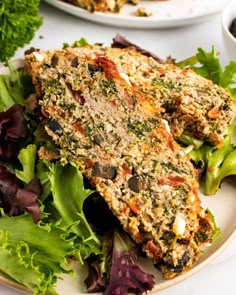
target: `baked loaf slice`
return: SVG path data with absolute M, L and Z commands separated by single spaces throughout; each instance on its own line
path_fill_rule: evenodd
M 121 49 L 95 45 L 75 48 L 67 48 L 63 51 L 41 52 L 42 58 L 45 54 L 52 57 L 55 54 L 70 54 L 78 56 L 82 56 L 91 55 L 91 56 L 102 55 L 113 61 L 116 65 L 120 73 L 127 75 L 130 82 L 135 84 L 143 94 L 146 99 L 154 103 L 163 113 L 162 117 L 168 121 L 173 135 L 177 137 L 183 133 L 192 137 L 203 140 L 213 145 L 222 145 L 225 133 L 229 125 L 235 117 L 236 111 L 236 102 L 227 90 L 198 75 L 190 69 L 182 69 L 172 64 L 165 64 L 158 62 L 151 57 L 148 57 L 138 52 L 133 48 Z M 40 66 L 40 59 L 37 64 Z M 35 83 L 37 78 L 35 74 Z M 34 64 L 34 67 L 38 65 Z
M 143 250 L 160 268 L 165 278 L 170 278 L 189 269 L 197 260 L 201 252 L 201 246 L 212 241 L 213 226 L 207 212 L 201 208 L 198 193 L 198 183 L 196 179 L 196 172 L 184 151 L 174 140 L 165 123 L 158 115 L 160 110 L 153 100 L 147 99 L 143 92 L 128 80 L 126 75 L 120 73 L 115 63 L 104 56 L 98 54 L 84 56 L 72 50 L 39 53 L 35 52 L 26 57 L 27 68 L 32 75 L 40 97 L 40 104 L 44 112 L 48 117 L 45 129 L 59 147 L 63 164 L 70 161 L 75 162 L 89 181 L 103 197 L 124 228 L 138 244 L 142 245 Z

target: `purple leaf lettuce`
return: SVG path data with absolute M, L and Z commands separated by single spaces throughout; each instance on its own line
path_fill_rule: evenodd
M 115 48 L 121 48 L 134 47 L 137 51 L 146 56 L 151 57 L 156 60 L 156 61 L 160 63 L 164 63 L 165 61 L 161 58 L 155 54 L 134 44 L 119 34 L 117 34 L 113 39 L 112 47 Z
M 19 149 L 19 139 L 24 138 L 26 135 L 26 123 L 24 117 L 24 107 L 18 104 L 16 104 L 4 112 L 0 112 L 0 158 L 6 158 L 8 159 L 16 155 Z
M 103 245 L 102 245 L 104 257 L 95 257 L 92 259 L 86 260 L 89 268 L 89 274 L 85 281 L 89 293 L 90 292 L 104 291 L 104 295 L 126 295 L 129 293 L 137 295 L 141 295 L 152 289 L 155 283 L 153 274 L 144 273 L 136 263 L 137 257 L 137 250 L 135 245 L 124 231 L 120 230 L 115 230 L 113 234 L 113 239 L 111 234 L 108 234 L 103 237 Z
M 38 198 L 41 193 L 41 186 L 39 180 L 35 179 L 31 180 L 29 184 L 25 188 L 22 182 L 13 174 L 8 171 L 5 167 L 0 165 L 0 205 L 4 210 L 4 212 L 10 216 L 14 216 L 23 214 L 26 211 L 32 214 L 33 219 L 36 224 L 41 218 L 40 210 L 37 201 Z

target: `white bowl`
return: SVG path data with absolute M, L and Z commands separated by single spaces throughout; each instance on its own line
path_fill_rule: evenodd
M 221 21 L 222 31 L 223 42 L 229 57 L 231 59 L 236 61 L 236 39 L 231 33 L 229 30 L 230 26 L 232 23 L 232 22 L 236 17 L 236 0 L 233 0 L 225 7 L 222 13 Z

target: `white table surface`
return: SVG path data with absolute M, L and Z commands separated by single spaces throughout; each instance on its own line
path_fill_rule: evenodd
M 127 29 L 115 27 L 109 27 L 90 22 L 71 16 L 43 3 L 40 10 L 41 14 L 44 18 L 44 23 L 29 46 L 16 52 L 16 57 L 21 57 L 25 49 L 31 46 L 42 49 L 57 48 L 61 47 L 64 42 L 72 43 L 74 41 L 84 37 L 91 43 L 97 42 L 109 44 L 117 32 L 123 35 L 133 42 L 156 53 L 161 57 L 165 57 L 170 54 L 178 60 L 180 60 L 195 54 L 198 46 L 210 51 L 212 44 L 221 53 L 220 58 L 224 65 L 229 61 L 224 49 L 221 35 L 220 18 L 220 14 L 215 15 L 206 22 L 185 27 L 179 28 L 156 30 L 158 29 L 143 30 Z M 160 295 L 236 295 L 236 238 L 223 253 L 219 255 L 216 259 L 203 269 L 186 280 L 172 287 L 156 293 Z M 18 295 L 23 294 L 8 288 L 4 286 L 0 286 L 0 295 Z

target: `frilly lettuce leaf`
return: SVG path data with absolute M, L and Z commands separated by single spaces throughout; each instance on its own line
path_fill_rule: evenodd
M 182 61 L 176 63 L 177 65 L 184 68 L 188 67 L 192 69 L 197 73 L 202 76 L 213 81 L 216 84 L 225 88 L 229 90 L 234 97 L 236 93 L 236 83 L 234 78 L 236 74 L 236 61 L 231 61 L 224 69 L 222 66 L 218 56 L 218 52 L 212 46 L 211 52 L 206 52 L 203 48 L 198 48 L 197 54 Z
M 70 267 L 68 258 L 72 255 L 76 254 L 74 239 L 68 239 L 65 234 L 64 231 L 53 224 L 43 224 L 42 222 L 38 224 L 34 224 L 30 215 L 28 214 L 13 217 L 3 216 L 0 219 L 0 270 L 7 274 L 18 282 L 23 284 L 34 292 L 35 295 L 44 294 L 46 293 L 51 295 L 56 293 L 54 286 L 60 274 L 65 273 L 73 273 Z
M 97 255 L 101 254 L 100 241 L 89 225 L 83 212 L 83 202 L 93 191 L 85 189 L 84 187 L 82 174 L 77 167 L 70 165 L 63 167 L 58 161 L 56 164 L 45 161 L 41 167 L 41 172 L 48 187 L 47 190 L 51 189 L 51 196 L 46 200 L 41 208 L 43 218 L 38 224 L 34 224 L 30 215 L 26 213 L 15 217 L 7 217 L 2 211 L 2 216 L 0 219 L 0 270 L 32 290 L 35 295 L 44 294 L 55 294 L 54 286 L 60 274 L 71 272 L 68 262 L 68 257 L 74 256 L 83 263 L 84 259 L 88 257 L 92 254 Z
M 59 214 L 60 218 L 58 225 L 65 231 L 76 235 L 78 239 L 78 246 L 83 258 L 85 258 L 92 254 L 98 254 L 102 251 L 100 250 L 101 242 L 95 234 L 88 223 L 83 211 L 83 206 L 84 200 L 94 191 L 84 188 L 83 177 L 78 167 L 69 165 L 63 167 L 59 162 L 55 164 L 48 162 L 47 164 L 49 169 L 48 176 L 50 181 L 53 198 L 53 205 Z

